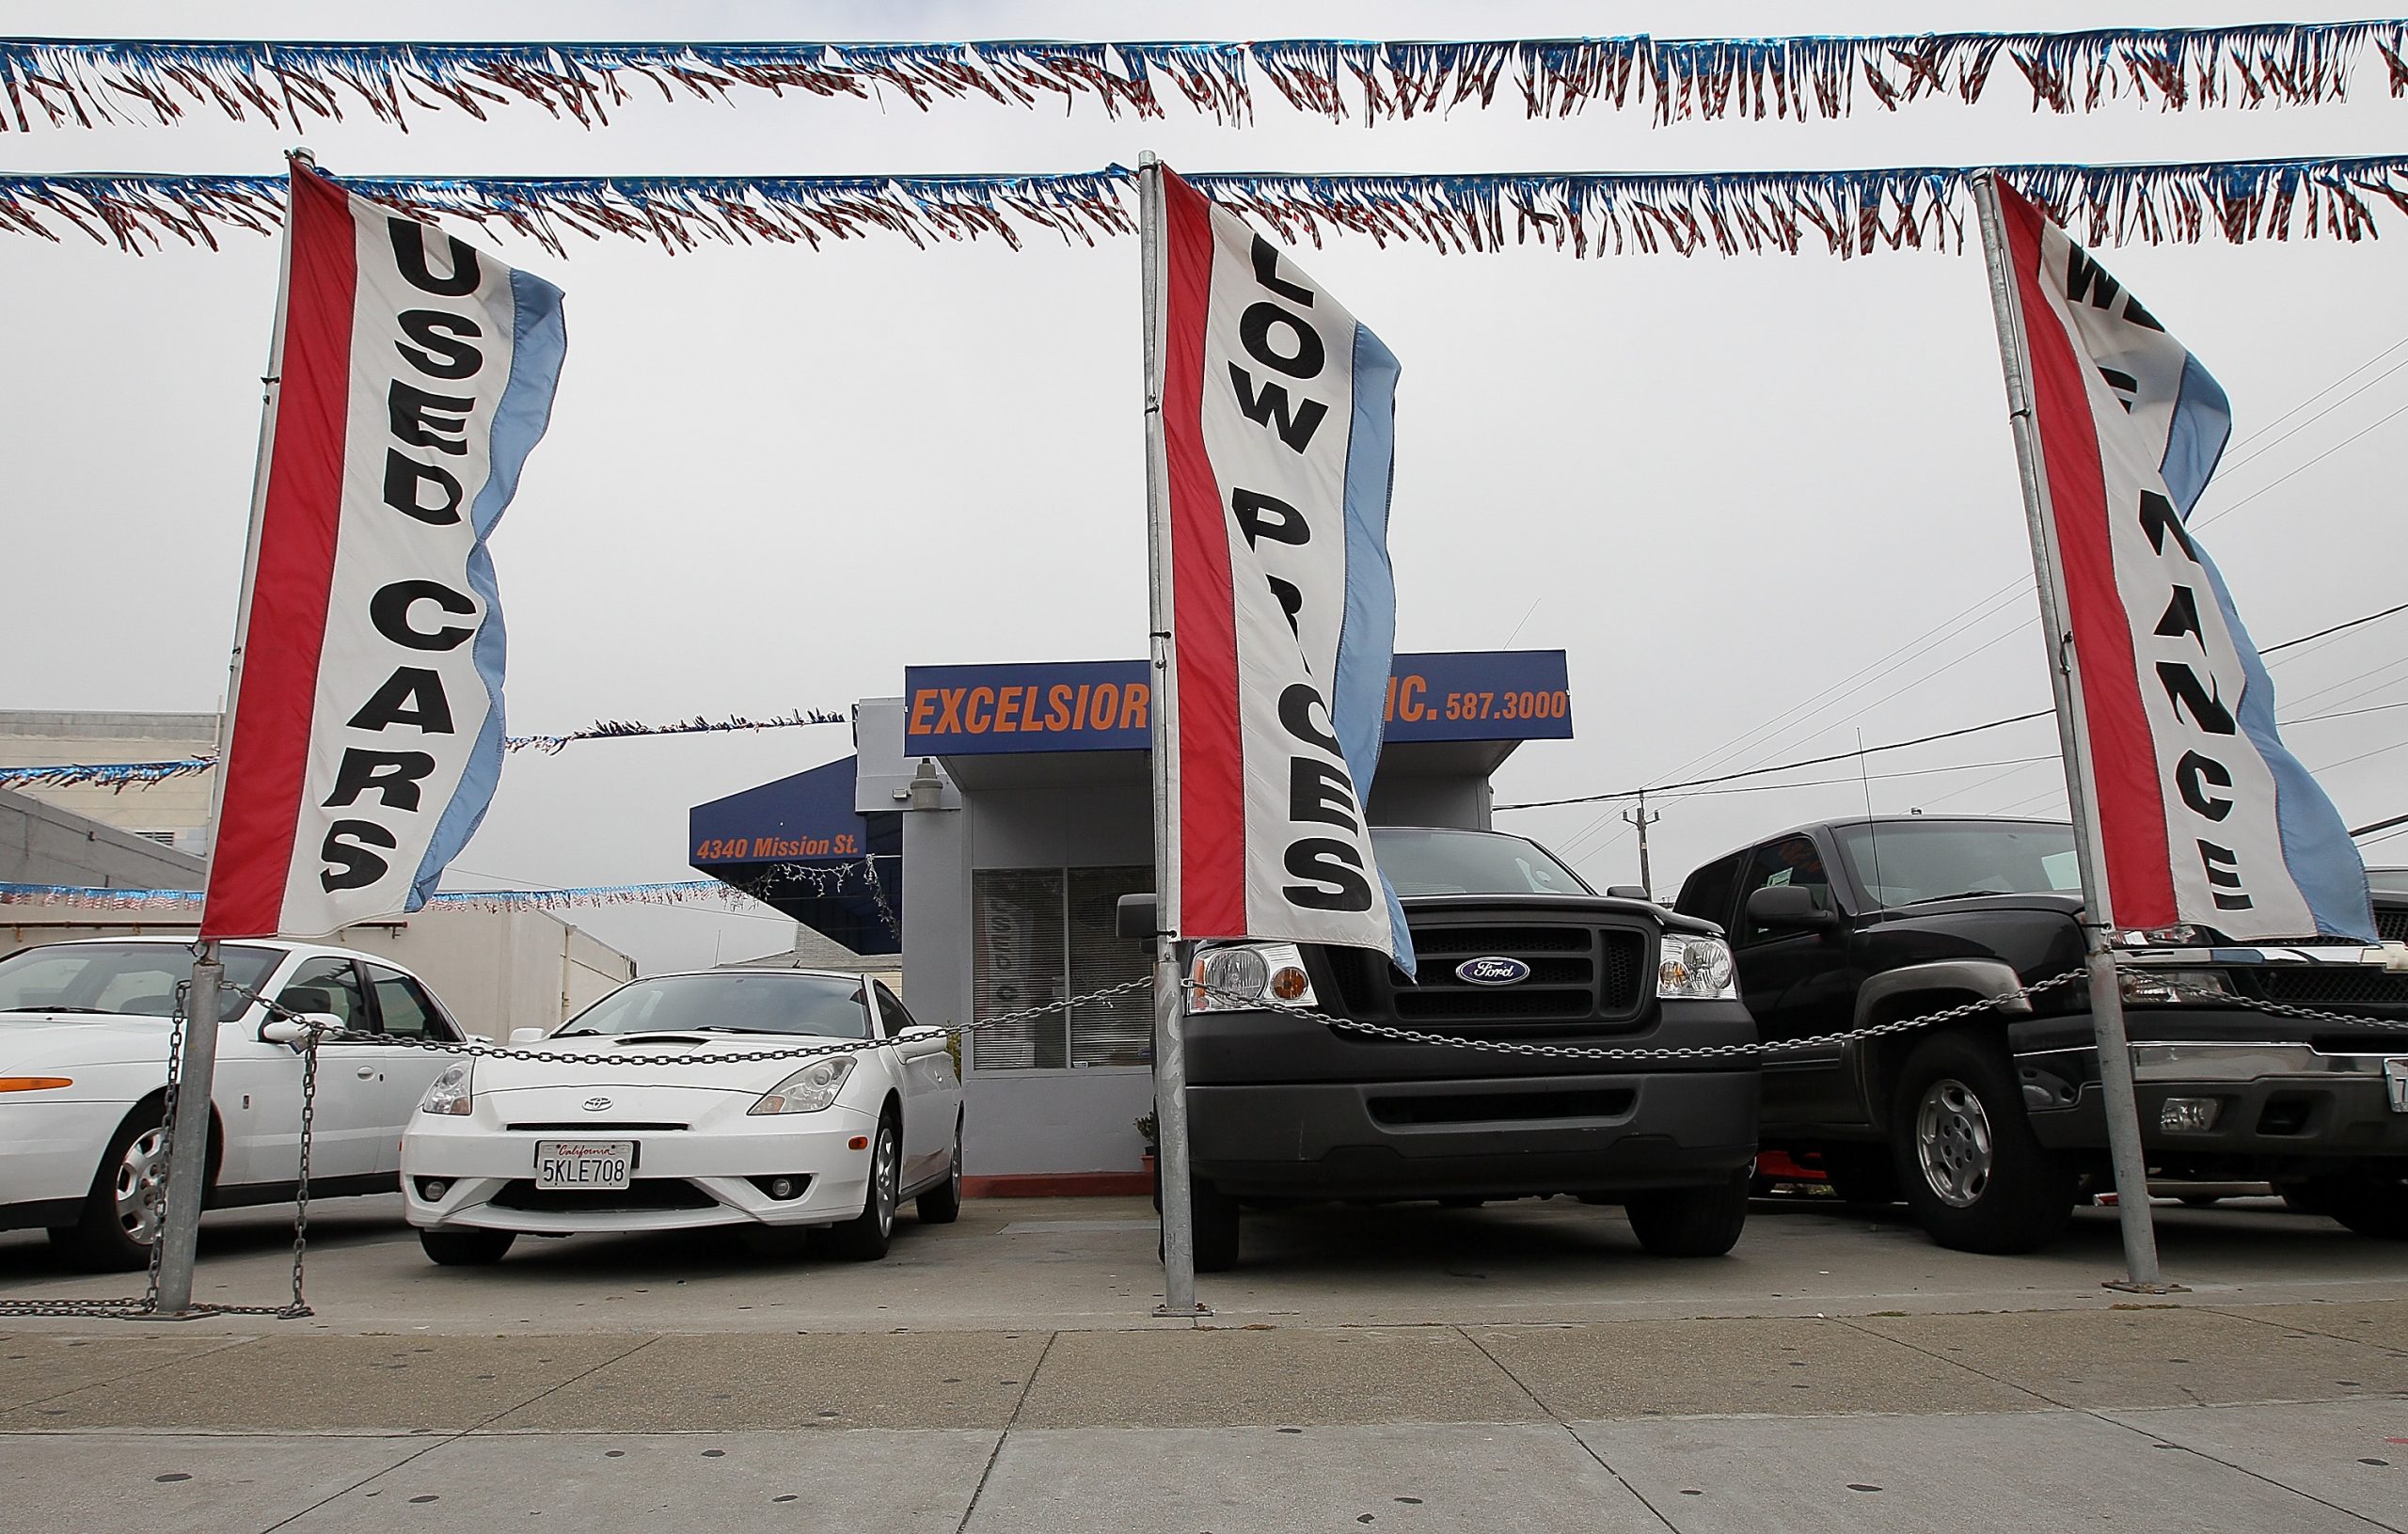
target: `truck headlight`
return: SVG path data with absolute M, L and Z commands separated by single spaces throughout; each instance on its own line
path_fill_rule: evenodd
M 1189 1009 L 1191 1013 L 1319 1004 L 1296 943 L 1244 942 L 1208 948 L 1197 955 L 1193 965 Z
M 472 1062 L 461 1061 L 447 1067 L 429 1086 L 422 1098 L 420 1112 L 440 1115 L 467 1115 L 472 1113 Z
M 1660 942 L 1656 995 L 1660 999 L 1722 1000 L 1738 998 L 1734 965 L 1729 945 L 1721 939 L 1666 932 Z
M 2221 971 L 2140 968 L 2119 968 L 2119 989 L 2124 1002 L 2149 1004 L 2175 1004 L 2231 997 L 2234 993 L 2226 976 Z
M 854 1056 L 844 1055 L 814 1060 L 782 1081 L 749 1108 L 748 1115 L 766 1115 L 817 1112 L 832 1106 L 855 1066 Z

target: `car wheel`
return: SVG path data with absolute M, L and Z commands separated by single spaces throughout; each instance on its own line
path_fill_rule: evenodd
M 1706 1257 L 1725 1255 L 1735 1246 L 1744 1227 L 1750 1198 L 1750 1176 L 1745 1170 L 1718 1186 L 1654 1191 L 1631 1194 L 1623 1203 L 1626 1218 L 1644 1250 L 1658 1257 Z
M 76 1224 L 50 1230 L 51 1239 L 70 1263 L 87 1272 L 138 1271 L 149 1263 L 152 1244 L 159 1239 L 166 1179 L 167 1147 L 161 1104 L 154 1100 L 138 1105 L 119 1127 L 104 1149 Z
M 1877 1145 L 1842 1144 L 1826 1146 L 1820 1155 L 1830 1188 L 1840 1200 L 1853 1206 L 1885 1206 L 1896 1203 L 1900 1196 L 1899 1183 L 1887 1148 Z
M 888 1251 L 896 1215 L 900 1185 L 899 1139 L 893 1117 L 882 1115 L 872 1147 L 863 1211 L 852 1219 L 830 1228 L 828 1241 L 832 1254 L 846 1260 L 865 1261 L 881 1259 Z
M 478 1228 L 446 1229 L 420 1229 L 419 1236 L 423 1252 L 433 1262 L 444 1266 L 487 1266 L 499 1262 L 515 1243 L 515 1232 Z
M 2019 1084 L 2002 1049 L 1995 1043 L 1947 1034 L 1927 1039 L 1911 1054 L 1901 1076 L 1893 1112 L 1893 1163 L 1911 1214 L 1937 1243 L 1956 1249 L 1992 1255 L 2034 1251 L 2060 1235 L 2070 1220 L 2076 1181 L 2073 1169 L 2039 1145 L 2022 1108 Z
M 2317 1184 L 2317 1192 L 2325 1201 L 2325 1211 L 2352 1231 L 2362 1236 L 2389 1241 L 2408 1241 L 2408 1163 L 2397 1162 L 2335 1180 L 2328 1193 L 2324 1184 Z
M 916 1201 L 916 1211 L 921 1222 L 927 1224 L 949 1224 L 958 1220 L 961 1207 L 963 1173 L 962 1129 L 958 1120 L 946 1180 L 938 1187 L 919 1195 Z

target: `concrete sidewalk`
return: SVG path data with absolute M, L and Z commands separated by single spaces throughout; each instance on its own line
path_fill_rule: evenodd
M 25 1529 L 452 1529 L 515 1524 L 605 1530 L 769 1528 L 1241 1531 L 1380 1526 L 1418 1530 L 2091 1529 L 2408 1529 L 2408 1300 L 1939 1316 L 1640 1321 L 1547 1325 L 547 1336 L 15 1334 L 0 1346 L 0 1525 Z

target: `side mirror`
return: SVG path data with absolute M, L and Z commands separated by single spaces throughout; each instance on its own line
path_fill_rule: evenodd
M 1745 913 L 1750 922 L 1760 926 L 1798 930 L 1822 930 L 1838 925 L 1837 913 L 1818 907 L 1806 887 L 1793 886 L 1766 886 L 1751 892 L 1745 904 Z
M 1605 893 L 1610 897 L 1648 901 L 1653 898 L 1645 887 L 1633 884 L 1614 884 L 1608 887 Z
M 329 1013 L 307 1013 L 294 1018 L 276 1017 L 261 1025 L 259 1036 L 264 1042 L 284 1044 L 297 1051 L 304 1047 L 309 1032 L 340 1031 L 344 1025 L 341 1018 Z
M 1158 900 L 1154 893 L 1119 895 L 1116 909 L 1116 935 L 1125 939 L 1149 939 L 1157 935 L 1158 927 Z
M 508 1039 L 513 1046 L 539 1042 L 547 1036 L 546 1030 L 538 1027 L 524 1027 L 512 1030 Z

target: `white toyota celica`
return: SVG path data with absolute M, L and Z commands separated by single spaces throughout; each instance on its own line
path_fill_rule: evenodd
M 853 974 L 783 970 L 725 970 L 640 978 L 606 997 L 547 1036 L 522 1028 L 512 1036 L 531 1056 L 459 1060 L 430 1086 L 402 1142 L 402 1169 L 407 1213 L 432 1260 L 445 1265 L 497 1262 L 519 1235 L 678 1230 L 709 1226 L 823 1227 L 837 1255 L 862 1260 L 884 1256 L 901 1199 L 916 1196 L 922 1221 L 945 1224 L 958 1216 L 961 1185 L 962 1090 L 942 1029 L 917 1027 L 889 988 Z M 747 1056 L 846 1040 L 861 1041 L 844 1052 L 761 1059 Z
M 172 1016 L 194 962 L 189 941 L 171 939 L 115 939 L 35 945 L 0 959 L 0 1229 L 43 1226 L 70 1261 L 94 1271 L 141 1268 L 157 1236 L 166 1162 L 162 1117 Z M 464 1037 L 420 980 L 388 960 L 321 944 L 263 941 L 225 943 L 206 1208 L 289 1201 L 296 1194 L 304 1066 L 295 1021 L 273 1019 L 261 997 L 325 1025 L 440 1044 Z M 452 1056 L 404 1043 L 329 1039 L 320 1052 L 309 1164 L 311 1197 L 392 1192 L 402 1131 L 428 1085 Z

